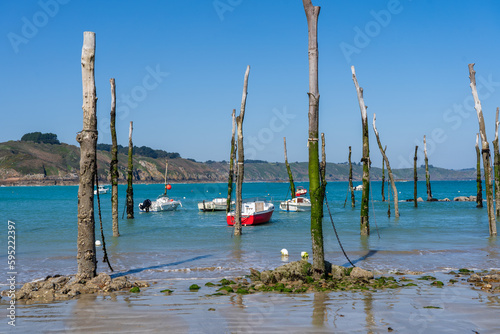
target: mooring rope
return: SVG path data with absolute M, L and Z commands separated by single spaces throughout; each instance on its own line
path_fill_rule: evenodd
M 95 172 L 96 178 L 97 197 L 98 205 L 98 213 L 100 225 L 100 229 L 102 242 L 103 252 L 104 254 L 103 261 L 107 263 L 109 268 L 112 272 L 114 271 L 109 261 L 108 255 L 107 255 L 105 239 L 103 231 L 103 227 L 102 220 L 100 203 L 99 188 L 98 181 L 97 166 L 96 168 L 96 174 Z
M 340 247 L 345 257 L 348 261 L 353 267 L 356 267 L 351 261 L 347 255 L 345 251 L 341 242 L 335 226 L 330 209 L 328 202 L 327 196 L 326 193 L 324 197 L 325 199 L 325 203 L 327 207 L 330 218 L 334 231 L 335 234 Z

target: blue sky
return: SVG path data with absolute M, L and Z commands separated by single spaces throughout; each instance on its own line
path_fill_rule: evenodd
M 110 99 L 109 78 L 115 78 L 117 90 L 117 128 L 119 144 L 127 146 L 129 121 L 134 121 L 133 144 L 180 153 L 182 157 L 200 160 L 228 160 L 231 131 L 231 112 L 233 108 L 239 113 L 245 68 L 251 65 L 244 129 L 246 158 L 283 162 L 283 137 L 287 137 L 289 161 L 307 161 L 308 62 L 306 17 L 300 0 L 113 1 L 44 0 L 38 1 L 0 1 L 0 95 L 1 105 L 0 142 L 20 139 L 23 134 L 36 131 L 56 133 L 61 141 L 76 145 L 76 133 L 82 129 L 81 51 L 84 31 L 96 32 L 96 82 L 98 101 L 99 143 L 111 143 L 109 127 Z M 377 113 L 377 127 L 393 168 L 412 167 L 415 144 L 423 149 L 422 138 L 427 136 L 430 163 L 440 167 L 460 169 L 475 167 L 475 136 L 479 129 L 469 84 L 468 64 L 474 62 L 490 146 L 494 136 L 495 109 L 500 105 L 500 4 L 496 1 L 431 1 L 419 0 L 347 1 L 316 1 L 312 3 L 322 7 L 319 19 L 319 51 L 320 131 L 325 133 L 328 162 L 347 162 L 348 147 L 352 146 L 353 162 L 361 159 L 361 118 L 350 66 L 355 65 L 358 80 L 364 91 L 369 116 L 371 157 L 374 166 L 381 167 L 381 158 L 371 126 L 373 113 Z M 419 164 L 423 163 L 423 151 L 419 155 Z

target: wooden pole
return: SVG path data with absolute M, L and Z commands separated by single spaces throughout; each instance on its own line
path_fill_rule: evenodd
M 133 145 L 132 141 L 133 123 L 134 122 L 130 121 L 129 132 L 129 140 L 128 159 L 127 188 L 126 204 L 127 210 L 127 219 L 134 219 L 134 211 L 133 188 Z
M 232 114 L 232 136 L 231 140 L 230 159 L 229 165 L 228 186 L 227 203 L 226 210 L 226 214 L 230 212 L 231 210 L 232 191 L 233 187 L 234 169 L 234 162 L 236 154 L 235 134 L 236 126 L 236 122 L 235 109 L 233 109 Z
M 382 200 L 384 203 L 385 199 L 385 193 L 384 189 L 385 183 L 385 162 L 383 158 L 382 161 L 382 173 L 381 190 Z M 385 146 L 384 150 L 384 154 L 387 148 L 387 146 Z
M 500 217 L 500 159 L 499 142 L 498 138 L 499 120 L 499 109 L 498 106 L 496 110 L 495 133 L 495 138 L 493 142 L 494 152 L 494 171 L 495 187 L 496 217 Z
M 284 151 L 285 163 L 289 179 L 291 192 L 291 197 L 292 199 L 296 197 L 295 194 L 296 191 L 295 188 L 292 172 L 290 166 L 288 162 L 287 155 L 286 141 L 286 137 L 284 137 Z
M 118 151 L 117 143 L 116 126 L 115 127 L 116 120 L 116 96 L 115 79 L 111 77 L 110 81 L 111 91 L 111 101 L 110 124 L 111 136 L 112 142 L 110 167 L 111 185 L 112 224 L 113 236 L 117 237 L 119 236 L 118 213 L 118 158 Z
M 96 168 L 96 145 L 98 136 L 97 129 L 96 104 L 97 99 L 96 94 L 94 71 L 95 49 L 95 32 L 84 32 L 84 38 L 81 57 L 83 96 L 83 129 L 78 134 L 76 138 L 80 145 L 80 164 L 78 198 L 78 224 L 77 247 L 77 262 L 78 266 L 77 277 L 77 281 L 85 281 L 91 279 L 96 276 L 97 263 L 96 259 L 95 238 L 94 195 L 94 184 Z
M 378 130 L 377 132 L 375 121 L 376 123 L 376 114 L 374 114 L 373 117 L 373 127 L 376 137 L 378 145 L 384 160 L 386 164 L 388 173 L 389 179 L 391 183 L 393 191 L 394 207 L 395 212 L 395 216 L 397 219 L 400 215 L 399 216 L 398 201 L 398 194 L 390 165 L 389 161 L 382 147 L 381 141 L 380 140 Z
M 240 113 L 236 120 L 237 126 L 238 144 L 238 159 L 237 170 L 236 193 L 236 201 L 234 229 L 234 235 L 237 236 L 242 234 L 241 216 L 242 204 L 242 187 L 244 176 L 244 158 L 243 135 L 243 123 L 245 112 L 247 95 L 248 85 L 248 81 L 250 66 L 248 65 L 246 70 L 244 79 L 244 83 Z
M 479 208 L 483 208 L 482 187 L 481 166 L 481 156 L 479 147 L 478 142 L 479 138 L 479 134 L 477 134 L 476 137 L 476 146 L 475 144 L 476 151 L 477 171 L 476 176 L 477 190 L 476 203 L 476 207 Z
M 490 162 L 490 152 L 486 134 L 484 118 L 482 112 L 481 103 L 478 96 L 475 78 L 474 63 L 468 64 L 470 76 L 470 85 L 475 104 L 479 125 L 479 130 L 481 138 L 483 163 L 485 183 L 487 208 L 489 224 L 489 231 L 491 236 L 496 236 L 497 232 L 495 214 L 493 204 L 493 193 L 491 175 L 492 177 Z
M 320 10 L 320 6 L 313 6 L 311 0 L 303 0 L 303 5 L 307 19 L 308 29 L 308 49 L 309 71 L 309 106 L 308 119 L 309 123 L 308 140 L 309 163 L 308 168 L 311 206 L 311 232 L 313 259 L 313 277 L 318 280 L 325 272 L 324 250 L 322 226 L 324 193 L 320 184 L 320 174 L 319 151 L 318 140 L 319 130 L 319 101 L 320 97 L 318 83 L 318 43 L 317 39 L 318 21 Z
M 353 174 L 352 170 L 351 153 L 351 146 L 349 146 L 349 154 L 348 158 L 349 166 L 349 190 L 351 194 L 351 205 L 354 209 L 355 205 L 355 198 L 353 186 Z
M 427 152 L 426 143 L 426 137 L 424 134 L 424 155 L 425 167 L 426 179 L 427 197 L 427 201 L 432 201 L 432 193 L 431 189 L 430 178 L 429 169 Z
M 415 147 L 414 162 L 414 207 L 416 208 L 418 207 L 417 198 L 417 183 L 418 179 L 417 170 L 417 156 L 418 146 Z
M 360 219 L 360 231 L 361 235 L 370 235 L 369 218 L 369 201 L 370 179 L 369 170 L 370 172 L 369 143 L 367 112 L 367 108 L 364 102 L 363 93 L 363 89 L 359 85 L 356 76 L 354 66 L 351 66 L 352 76 L 356 89 L 361 113 L 362 123 L 363 152 L 362 160 L 363 164 L 363 183 Z
M 164 192 L 163 196 L 167 196 L 168 184 L 167 180 L 168 168 L 168 160 L 166 160 L 166 165 L 164 177 Z

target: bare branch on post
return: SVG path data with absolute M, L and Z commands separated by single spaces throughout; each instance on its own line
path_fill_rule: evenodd
M 362 121 L 363 156 L 362 154 L 363 169 L 362 186 L 363 184 L 360 217 L 360 231 L 361 235 L 370 235 L 369 218 L 369 207 L 370 173 L 369 175 L 370 168 L 368 124 L 367 117 L 367 108 L 364 101 L 363 94 L 363 89 L 359 85 L 357 80 L 354 66 L 351 66 L 352 75 L 358 98 Z
M 498 217 L 500 217 L 500 159 L 499 142 L 498 138 L 499 120 L 499 110 L 498 106 L 496 110 L 495 133 L 495 138 L 493 142 L 494 152 L 494 169 L 495 191 L 496 215 Z
M 95 50 L 95 32 L 84 32 L 84 38 L 81 57 L 83 96 L 83 129 L 78 134 L 76 138 L 80 145 L 80 164 L 78 198 L 78 224 L 77 247 L 77 262 L 78 266 L 77 277 L 77 281 L 83 281 L 91 279 L 96 276 L 97 265 L 95 243 L 94 191 L 96 164 L 96 146 L 98 137 L 97 128 L 96 105 L 97 100 L 96 93 L 94 72 Z
M 376 114 L 374 114 L 373 117 L 373 127 L 376 137 L 378 145 L 384 160 L 386 164 L 389 178 L 392 186 L 394 203 L 395 215 L 396 218 L 400 216 L 399 214 L 398 203 L 398 194 L 390 165 L 389 161 L 382 147 L 381 141 L 380 140 L 378 130 L 377 132 L 375 121 L 376 123 Z
M 236 201 L 234 229 L 234 235 L 241 235 L 242 233 L 241 217 L 242 203 L 242 187 L 244 176 L 244 158 L 243 135 L 243 123 L 245 112 L 248 85 L 248 81 L 250 66 L 248 65 L 245 73 L 240 114 L 236 119 L 237 126 L 238 144 L 238 158 L 237 171 L 236 194 Z
M 476 151 L 476 158 L 477 164 L 476 162 L 477 167 L 476 178 L 477 187 L 476 206 L 478 208 L 483 208 L 482 187 L 481 166 L 481 156 L 478 142 L 479 140 L 479 134 L 476 134 L 476 143 L 475 147 Z
M 284 137 L 284 151 L 285 163 L 289 179 L 291 192 L 291 197 L 292 199 L 296 197 L 295 194 L 296 191 L 295 188 L 292 172 L 290 166 L 288 162 L 287 155 L 286 141 L 286 137 Z
M 355 205 L 355 198 L 353 186 L 353 175 L 352 171 L 351 152 L 351 146 L 349 146 L 349 154 L 348 158 L 349 166 L 349 191 L 351 195 L 351 205 L 354 209 Z
M 417 156 L 418 146 L 415 147 L 414 162 L 414 206 L 417 207 L 418 207 L 417 198 L 417 183 L 418 179 L 417 170 Z
M 232 136 L 231 140 L 230 159 L 229 171 L 228 180 L 228 190 L 227 199 L 226 214 L 230 212 L 231 210 L 231 201 L 233 185 L 234 171 L 234 162 L 236 154 L 235 134 L 236 126 L 236 122 L 235 109 L 233 109 L 232 114 Z
M 474 66 L 474 62 L 468 65 L 470 76 L 470 85 L 475 104 L 479 125 L 479 129 L 481 138 L 482 148 L 483 165 L 485 178 L 486 198 L 488 215 L 489 225 L 489 231 L 491 236 L 496 236 L 497 232 L 495 214 L 493 204 L 493 193 L 491 175 L 492 177 L 490 162 L 490 151 L 487 139 L 484 120 L 482 112 L 481 103 L 478 96 L 476 85 Z

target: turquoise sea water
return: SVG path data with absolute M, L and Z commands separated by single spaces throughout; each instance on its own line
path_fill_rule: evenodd
M 141 279 L 174 279 L 213 278 L 247 274 L 250 267 L 260 270 L 275 268 L 284 262 L 298 260 L 303 250 L 311 254 L 309 213 L 289 213 L 276 210 L 269 224 L 244 228 L 241 238 L 232 237 L 232 228 L 227 226 L 224 212 L 200 213 L 197 208 L 198 201 L 226 196 L 227 184 L 174 184 L 169 192 L 170 196 L 181 200 L 183 207 L 174 212 L 140 213 L 136 206 L 146 198 L 155 199 L 163 190 L 163 185 L 134 185 L 135 219 L 122 219 L 126 186 L 119 185 L 120 237 L 112 237 L 110 194 L 100 195 L 107 250 L 116 274 L 129 274 Z M 421 202 L 416 209 L 411 202 L 399 202 L 400 218 L 394 218 L 394 209 L 391 202 L 391 218 L 387 217 L 388 202 L 381 202 L 381 182 L 373 182 L 370 209 L 371 236 L 362 238 L 359 233 L 359 212 L 361 192 L 356 192 L 356 207 L 352 210 L 349 199 L 345 209 L 344 204 L 347 193 L 347 182 L 328 183 L 327 194 L 334 223 L 343 246 L 350 260 L 362 268 L 384 271 L 401 270 L 436 272 L 460 268 L 492 269 L 500 267 L 500 244 L 497 237 L 489 237 L 486 207 L 479 210 L 474 202 Z M 0 187 L 0 215 L 3 221 L 0 230 L 0 259 L 4 273 L 8 273 L 7 256 L 8 220 L 16 225 L 16 262 L 17 282 L 22 283 L 50 275 L 76 273 L 77 197 L 78 186 L 48 186 L 44 187 Z M 289 183 L 244 183 L 244 197 L 265 196 L 274 201 L 276 207 L 287 196 Z M 437 198 L 476 195 L 475 181 L 432 182 L 433 197 Z M 326 259 L 334 264 L 349 265 L 341 251 L 325 206 L 324 233 Z M 401 182 L 397 184 L 400 201 L 413 197 L 413 182 Z M 98 271 L 111 273 L 102 260 L 102 247 L 98 247 Z M 425 182 L 419 182 L 419 196 L 426 198 Z M 281 258 L 279 251 L 285 247 L 290 255 L 286 261 Z M 96 239 L 101 239 L 98 224 L 96 200 Z M 308 183 L 297 183 L 306 187 Z

